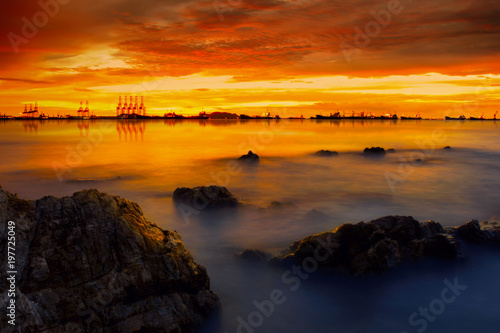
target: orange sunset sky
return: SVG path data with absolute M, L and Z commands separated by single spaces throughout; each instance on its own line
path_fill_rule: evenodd
M 196 115 L 200 110 L 260 114 L 268 108 L 274 113 L 286 106 L 287 114 L 309 116 L 337 111 L 410 114 L 420 113 L 426 118 L 460 114 L 491 117 L 500 107 L 500 2 L 496 0 L 475 1 L 423 0 L 385 1 L 345 0 L 104 0 L 22 0 L 2 2 L 0 37 L 0 113 L 18 115 L 27 103 L 37 102 L 46 114 L 75 114 L 81 100 L 89 100 L 91 109 L 99 115 L 113 115 L 119 96 L 144 95 L 149 114 L 164 114 L 167 110 Z M 359 31 L 370 40 L 360 37 Z M 374 21 L 377 14 L 381 23 Z

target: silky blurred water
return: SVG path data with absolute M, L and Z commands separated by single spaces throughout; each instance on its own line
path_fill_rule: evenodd
M 459 225 L 471 219 L 496 220 L 500 213 L 500 133 L 497 121 L 316 121 L 312 120 L 212 121 L 124 121 L 99 120 L 95 121 L 0 121 L 0 186 L 24 198 L 35 199 L 46 195 L 65 196 L 82 189 L 94 188 L 138 202 L 149 220 L 165 228 L 179 231 L 186 245 L 197 261 L 207 267 L 214 290 L 220 295 L 223 306 L 200 330 L 206 332 L 417 332 L 417 328 L 409 325 L 408 316 L 440 295 L 444 280 L 456 277 L 470 287 L 426 328 L 425 332 L 472 332 L 479 324 L 482 332 L 496 332 L 500 323 L 499 289 L 500 263 L 496 254 L 472 249 L 477 255 L 455 265 L 436 264 L 417 269 L 411 267 L 380 277 L 361 280 L 324 276 L 316 272 L 303 281 L 298 290 L 292 292 L 282 278 L 283 270 L 245 264 L 235 259 L 234 254 L 248 247 L 276 251 L 307 235 L 332 229 L 345 222 L 367 221 L 385 215 L 410 215 L 421 221 L 432 219 L 446 225 Z M 172 192 L 179 186 L 191 187 L 209 184 L 225 186 L 247 206 L 235 213 L 214 215 L 200 214 L 187 219 L 178 213 L 172 202 Z M 267 299 L 274 288 L 286 291 L 286 301 L 257 327 L 244 327 L 238 323 L 238 317 L 246 319 L 256 308 L 252 302 Z M 250 150 L 260 155 L 260 164 L 235 168 L 231 161 Z M 396 149 L 380 158 L 368 158 L 362 155 L 363 148 L 373 146 Z M 319 157 L 312 154 L 321 149 L 336 150 L 339 156 Z M 282 207 L 271 206 L 272 201 L 282 201 Z

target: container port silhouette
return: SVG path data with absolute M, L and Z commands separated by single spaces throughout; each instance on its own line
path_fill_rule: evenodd
M 63 119 L 70 120 L 111 119 L 122 120 L 161 119 L 174 120 L 193 119 L 204 120 L 229 119 L 252 120 L 264 120 L 295 119 L 302 120 L 307 119 L 303 115 L 297 116 L 291 116 L 284 118 L 278 114 L 274 115 L 267 111 L 260 115 L 252 116 L 244 114 L 238 114 L 226 112 L 214 112 L 209 114 L 204 111 L 200 111 L 198 115 L 188 116 L 174 112 L 167 112 L 162 115 L 148 115 L 146 112 L 147 108 L 144 100 L 144 96 L 140 96 L 140 105 L 139 102 L 139 96 L 124 96 L 122 104 L 122 96 L 119 96 L 117 105 L 115 109 L 117 116 L 99 116 L 90 111 L 88 99 L 86 102 L 86 107 L 83 109 L 83 101 L 80 101 L 80 106 L 77 110 L 75 115 L 68 114 L 64 115 L 50 116 L 41 111 L 37 101 L 35 104 L 25 104 L 24 111 L 17 116 L 12 116 L 4 114 L 0 116 L 0 120 L 59 120 Z M 317 114 L 309 118 L 317 121 L 326 120 L 414 120 L 420 120 L 424 119 L 419 113 L 413 116 L 404 116 L 398 117 L 397 114 L 391 112 L 381 115 L 376 115 L 372 113 L 365 113 L 364 111 L 357 113 L 353 111 L 347 114 L 345 112 L 341 113 L 338 109 L 337 112 L 327 115 Z M 472 116 L 466 117 L 462 113 L 459 117 L 445 116 L 444 120 L 474 120 L 485 121 L 489 120 L 496 121 L 498 111 L 494 113 L 492 118 L 485 118 L 484 113 L 479 117 Z M 424 118 L 427 120 L 435 120 L 444 118 Z

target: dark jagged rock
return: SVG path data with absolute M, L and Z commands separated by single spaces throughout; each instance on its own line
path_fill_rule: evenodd
M 434 257 L 444 259 L 454 259 L 458 254 L 457 246 L 451 241 L 449 236 L 444 234 L 436 234 L 426 239 L 424 243 L 424 251 L 423 256 L 428 257 Z
M 248 262 L 255 263 L 260 262 L 264 263 L 265 262 L 269 259 L 269 255 L 265 252 L 261 250 L 252 249 L 248 249 L 236 254 L 239 258 Z
M 450 150 L 448 149 L 453 149 L 449 146 L 445 146 L 443 149 Z
M 246 155 L 242 155 L 242 156 L 238 158 L 238 161 L 241 161 L 249 163 L 258 163 L 259 161 L 259 156 L 251 151 L 249 151 Z
M 495 223 L 482 222 L 481 224 L 476 220 L 472 220 L 467 223 L 459 227 L 452 229 L 450 233 L 456 237 L 465 241 L 473 243 L 493 243 L 500 244 L 500 226 Z
M 326 150 L 321 150 L 314 153 L 315 156 L 325 157 L 338 156 L 338 152 L 334 151 Z
M 385 271 L 403 262 L 428 257 L 452 259 L 458 256 L 458 250 L 454 239 L 445 234 L 442 226 L 435 222 L 429 222 L 422 224 L 410 217 L 400 216 L 388 216 L 367 222 L 362 222 L 355 224 L 344 224 L 333 231 L 310 236 L 296 242 L 284 253 L 271 259 L 271 263 L 278 264 L 282 263 L 293 264 L 299 264 L 308 258 L 316 258 L 319 267 L 337 272 L 360 276 L 375 274 Z
M 419 222 L 415 220 L 411 217 L 402 217 L 396 221 L 393 226 L 390 230 L 386 231 L 388 237 L 392 239 L 397 241 L 403 248 L 412 240 L 417 239 L 421 239 L 424 237 L 422 228 Z
M 424 258 L 436 258 L 450 260 L 462 256 L 458 241 L 463 240 L 469 242 L 485 244 L 500 244 L 500 225 L 495 222 L 484 222 L 480 224 L 475 219 L 459 227 L 449 227 L 445 228 L 439 223 L 432 221 L 420 223 L 411 217 L 401 216 L 386 216 L 367 222 L 341 225 L 332 232 L 326 232 L 310 236 L 295 242 L 278 256 L 273 257 L 270 262 L 274 264 L 300 264 L 307 260 L 316 260 L 319 268 L 337 272 L 359 276 L 375 274 L 385 271 L 403 262 Z
M 483 233 L 479 224 L 478 220 L 472 220 L 467 223 L 457 228 L 456 229 L 456 236 L 467 241 L 477 243 L 483 242 L 487 240 L 487 237 Z
M 367 156 L 382 156 L 386 154 L 386 152 L 384 148 L 378 147 L 373 147 L 369 148 L 365 148 L 363 152 L 364 155 Z
M 488 242 L 499 244 L 500 244 L 500 226 L 498 222 L 494 221 L 485 221 L 481 222 L 481 228 L 486 237 Z
M 91 190 L 78 191 L 70 197 L 58 198 L 50 196 L 34 201 L 22 200 L 0 188 L 0 267 L 7 267 L 6 257 L 7 221 L 15 221 L 17 286 L 16 305 L 16 329 L 21 332 L 188 332 L 219 304 L 218 297 L 210 290 L 209 279 L 205 268 L 195 263 L 176 232 L 163 230 L 145 219 L 139 205 L 125 199 Z M 0 280 L 0 305 L 6 309 L 8 283 L 5 278 Z M 3 333 L 7 328 L 7 320 L 1 320 L 0 328 Z
M 235 208 L 239 206 L 239 201 L 235 196 L 224 187 L 212 185 L 213 186 L 205 186 L 190 188 L 181 187 L 176 189 L 173 194 L 173 201 L 177 204 L 184 204 L 199 210 L 209 209 L 207 210 L 226 208 Z
M 445 231 L 441 224 L 433 221 L 427 221 L 422 224 L 422 232 L 423 230 L 424 237 L 429 238 L 435 235 L 439 234 L 443 234 L 446 232 Z

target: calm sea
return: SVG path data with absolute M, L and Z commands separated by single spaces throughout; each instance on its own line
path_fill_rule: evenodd
M 500 215 L 500 130 L 498 121 L 363 121 L 359 120 L 325 121 L 306 120 L 134 121 L 92 121 L 0 121 L 0 186 L 24 198 L 35 199 L 46 195 L 65 196 L 82 189 L 94 188 L 138 202 L 149 220 L 164 228 L 179 230 L 187 247 L 199 263 L 207 267 L 214 289 L 221 298 L 223 306 L 200 330 L 207 332 L 416 332 L 424 326 L 423 322 L 411 325 L 409 317 L 439 297 L 446 279 L 468 285 L 467 289 L 432 320 L 426 319 L 426 332 L 471 332 L 482 326 L 481 332 L 496 332 L 500 324 L 499 286 L 500 262 L 497 255 L 486 251 L 466 258 L 464 262 L 454 265 L 431 264 L 421 269 L 408 268 L 380 277 L 364 279 L 334 278 L 315 273 L 302 280 L 298 289 L 292 291 L 282 279 L 283 270 L 245 264 L 237 260 L 234 255 L 247 247 L 276 251 L 307 235 L 333 229 L 342 223 L 364 221 L 387 215 L 410 215 L 420 221 L 433 220 L 449 226 L 463 224 L 471 219 L 498 220 Z M 211 184 L 225 186 L 248 206 L 230 215 L 180 215 L 172 201 L 172 193 L 178 186 L 191 187 Z M 259 317 L 254 301 L 261 302 L 269 298 L 274 289 L 283 290 L 286 301 Z M 235 168 L 231 161 L 250 150 L 260 156 L 260 164 Z M 362 155 L 363 148 L 373 146 L 396 149 L 380 158 L 368 158 Z M 319 157 L 312 154 L 321 149 L 338 151 L 338 156 Z

